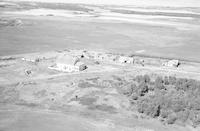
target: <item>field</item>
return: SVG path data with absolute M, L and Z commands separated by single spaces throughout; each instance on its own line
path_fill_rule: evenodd
M 47 51 L 57 49 L 70 49 L 74 48 L 79 49 L 83 49 L 101 50 L 110 52 L 132 54 L 143 54 L 153 56 L 165 57 L 180 58 L 199 61 L 199 40 L 200 39 L 199 24 L 200 11 L 199 8 L 185 8 L 181 7 L 177 8 L 157 8 L 136 7 L 130 8 L 117 6 L 112 7 L 108 6 L 103 7 L 101 6 L 80 5 L 68 4 L 54 4 L 44 3 L 36 4 L 24 2 L 20 3 L 14 3 L 17 5 L 5 5 L 0 8 L 1 12 L 1 21 L 13 19 L 17 19 L 24 23 L 19 26 L 6 26 L 2 24 L 0 32 L 0 40 L 1 42 L 0 55 L 6 55 L 26 53 L 30 52 Z

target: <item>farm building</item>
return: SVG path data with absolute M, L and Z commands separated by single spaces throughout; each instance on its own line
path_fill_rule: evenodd
M 64 72 L 73 72 L 82 71 L 88 68 L 87 67 L 83 62 L 80 62 L 79 58 L 67 55 L 62 55 L 64 56 L 59 56 L 56 61 L 56 65 L 52 67 L 48 67 L 51 69 L 53 69 Z
M 125 63 L 130 64 L 134 63 L 134 59 L 131 57 L 121 56 L 118 58 L 118 62 L 121 63 Z
M 180 64 L 179 60 L 171 60 L 163 64 L 163 66 L 172 67 L 178 67 Z

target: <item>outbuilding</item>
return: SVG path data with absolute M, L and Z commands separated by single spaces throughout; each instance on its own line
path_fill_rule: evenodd
M 119 64 L 120 63 L 133 64 L 134 63 L 134 59 L 132 57 L 120 56 L 118 59 Z
M 172 67 L 178 67 L 180 64 L 179 60 L 171 60 L 163 64 L 163 66 Z

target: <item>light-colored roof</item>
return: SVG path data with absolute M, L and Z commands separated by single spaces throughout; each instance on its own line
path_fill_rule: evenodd
M 58 57 L 56 61 L 56 64 L 63 64 L 70 65 L 74 65 L 80 60 L 76 57 L 75 57 L 68 55 L 62 55 Z
M 82 62 L 78 61 L 75 65 L 75 66 L 79 66 L 78 67 L 82 65 L 86 65 Z

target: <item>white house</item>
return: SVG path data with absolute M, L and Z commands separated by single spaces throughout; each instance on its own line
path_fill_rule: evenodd
M 68 55 L 62 55 L 64 56 L 59 56 L 56 61 L 56 65 L 52 67 L 52 66 L 48 68 L 53 69 L 64 72 L 76 72 L 85 70 L 87 67 L 84 63 L 80 62 L 79 58 Z

